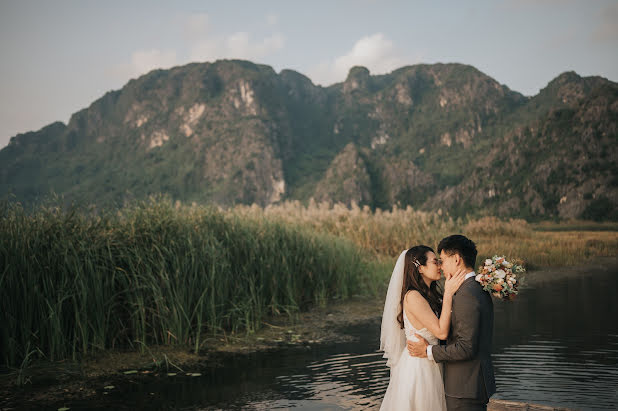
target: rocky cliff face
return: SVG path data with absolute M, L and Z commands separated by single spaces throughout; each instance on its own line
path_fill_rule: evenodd
M 617 84 L 599 77 L 583 78 L 572 72 L 561 74 L 536 96 L 528 99 L 469 66 L 457 64 L 418 65 L 401 68 L 387 75 L 372 76 L 364 67 L 354 67 L 345 81 L 327 88 L 316 86 L 306 77 L 289 69 L 277 74 L 270 67 L 243 61 L 220 61 L 152 71 L 94 102 L 90 107 L 74 114 L 68 124 L 55 123 L 36 132 L 17 135 L 0 153 L 0 195 L 11 193 L 19 200 L 30 204 L 51 191 L 64 194 L 67 199 L 113 205 L 161 191 L 179 199 L 230 205 L 238 202 L 265 205 L 286 199 L 315 199 L 382 207 L 411 205 L 431 209 L 442 208 L 457 214 L 484 213 L 535 218 L 559 217 L 617 218 L 616 162 Z
M 366 164 L 353 143 L 349 143 L 334 159 L 331 165 L 326 172 L 323 179 L 317 184 L 315 191 L 315 200 L 321 202 L 335 202 L 362 204 L 368 204 L 372 203 L 371 190 L 371 183 L 368 169 Z
M 557 108 L 550 109 L 540 118 L 514 125 L 496 143 L 479 153 L 476 164 L 469 169 L 469 176 L 460 184 L 437 193 L 424 205 L 441 204 L 448 209 L 463 203 L 472 209 L 481 209 L 490 214 L 507 215 L 517 215 L 526 217 L 553 216 L 568 218 L 617 219 L 616 206 L 618 199 L 616 158 L 618 158 L 617 131 L 618 117 L 618 84 L 606 82 L 600 86 L 592 89 L 576 99 L 571 92 L 581 87 L 566 83 L 567 90 L 556 90 L 562 104 Z

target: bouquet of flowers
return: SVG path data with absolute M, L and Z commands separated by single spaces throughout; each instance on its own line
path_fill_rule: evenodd
M 475 277 L 476 281 L 480 283 L 484 290 L 488 291 L 494 296 L 498 298 L 512 300 L 518 292 L 517 288 L 518 284 L 516 274 L 526 272 L 523 266 L 507 261 L 505 256 L 494 256 L 490 259 L 486 259 L 483 266 L 480 267 L 477 276 Z

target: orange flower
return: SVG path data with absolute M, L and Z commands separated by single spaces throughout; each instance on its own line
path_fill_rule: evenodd
M 502 290 L 503 287 L 501 285 L 497 284 L 496 285 L 495 284 L 493 288 L 495 291 L 499 291 L 498 292 Z

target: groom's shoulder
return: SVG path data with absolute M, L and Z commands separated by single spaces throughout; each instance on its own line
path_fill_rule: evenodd
M 457 305 L 463 304 L 466 305 L 470 305 L 479 308 L 485 304 L 485 299 L 482 294 L 486 293 L 480 284 L 473 278 L 467 280 L 462 284 L 457 292 Z
M 463 282 L 458 291 L 458 293 L 467 294 L 478 294 L 483 291 L 482 286 L 476 281 L 474 277 L 471 277 Z
M 475 279 L 474 277 L 470 277 L 463 282 L 460 288 L 461 289 L 473 290 L 476 286 L 477 285 L 481 286 L 480 285 Z
M 491 304 L 491 298 L 488 292 L 483 289 L 482 285 L 473 278 L 472 277 L 472 281 L 468 280 L 461 286 L 459 291 L 464 290 L 464 294 L 469 298 L 476 300 L 481 304 L 486 304 L 488 299 Z

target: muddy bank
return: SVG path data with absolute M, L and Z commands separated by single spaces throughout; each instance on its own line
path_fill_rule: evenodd
M 206 336 L 208 348 L 195 353 L 188 347 L 176 346 L 150 346 L 141 351 L 110 350 L 86 357 L 80 361 L 34 362 L 19 375 L 18 371 L 3 371 L 0 375 L 0 410 L 25 409 L 66 401 L 95 399 L 98 395 L 105 395 L 108 387 L 129 380 L 134 382 L 142 378 L 177 376 L 191 376 L 201 368 L 222 366 L 223 359 L 231 355 L 298 347 L 307 348 L 320 344 L 348 341 L 354 339 L 341 330 L 347 326 L 381 317 L 383 300 L 356 297 L 343 302 L 333 302 L 326 307 L 318 307 L 291 317 L 280 316 L 264 322 L 262 329 L 252 334 L 222 334 L 215 336 Z M 20 377 L 26 382 L 21 385 L 16 383 Z

